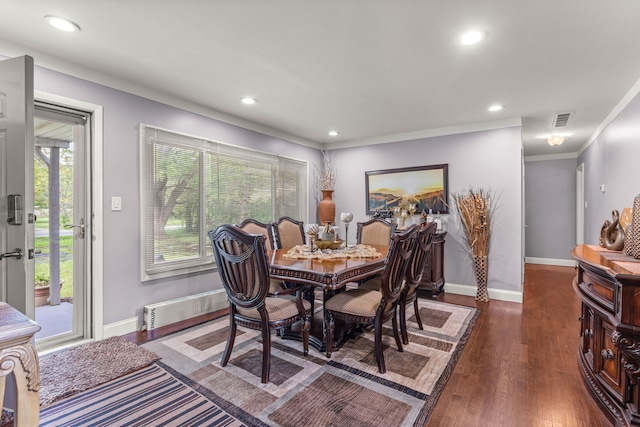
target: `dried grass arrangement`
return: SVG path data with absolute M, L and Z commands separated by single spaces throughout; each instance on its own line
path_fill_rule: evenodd
M 495 207 L 495 196 L 491 190 L 471 188 L 451 194 L 451 196 L 463 229 L 465 241 L 472 256 L 478 287 L 476 301 L 488 301 L 487 279 L 488 257 L 492 227 L 493 211 Z

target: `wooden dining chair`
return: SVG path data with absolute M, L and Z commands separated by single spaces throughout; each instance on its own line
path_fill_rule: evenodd
M 380 291 L 357 288 L 339 293 L 329 299 L 325 303 L 325 329 L 327 357 L 331 357 L 333 343 L 334 319 L 361 325 L 374 325 L 374 347 L 377 365 L 380 373 L 386 373 L 382 341 L 382 325 L 392 319 L 394 337 L 399 351 L 403 351 L 398 328 L 397 305 L 402 287 L 403 280 L 415 245 L 417 226 L 413 225 L 406 230 L 392 237 L 383 272 Z
M 379 218 L 373 218 L 365 222 L 358 222 L 357 227 L 356 240 L 358 244 L 379 245 L 388 246 L 395 231 L 397 225 L 395 223 L 391 223 Z
M 208 233 L 212 244 L 219 274 L 226 292 L 230 305 L 230 327 L 226 346 L 221 363 L 222 368 L 228 364 L 233 347 L 238 325 L 262 331 L 263 352 L 261 381 L 266 384 L 269 380 L 271 348 L 271 330 L 285 328 L 301 320 L 303 321 L 302 334 L 304 356 L 308 354 L 311 308 L 309 303 L 303 300 L 298 288 L 292 288 L 281 291 L 280 295 L 289 294 L 289 297 L 274 297 L 269 292 L 269 268 L 265 248 L 265 237 L 261 234 L 250 234 L 233 225 L 225 224 Z M 295 297 L 290 296 L 298 293 Z
M 263 223 L 251 218 L 247 218 L 237 225 L 237 227 L 250 234 L 261 234 L 265 236 L 265 250 L 271 250 L 275 248 L 274 239 L 273 227 L 273 223 Z
M 274 223 L 273 227 L 275 239 L 275 246 L 277 249 L 284 248 L 290 248 L 298 245 L 302 245 L 306 243 L 304 228 L 304 221 L 299 221 L 287 216 L 282 216 Z
M 265 236 L 265 250 L 271 250 L 275 248 L 274 242 L 273 223 L 263 223 L 253 219 L 249 218 L 244 220 L 236 226 L 249 234 L 261 234 Z M 270 284 L 269 292 L 276 293 L 287 287 L 283 281 L 279 280 L 271 279 Z
M 400 327 L 403 344 L 409 344 L 406 320 L 407 314 L 407 306 L 413 305 L 416 320 L 420 329 L 424 330 L 419 313 L 417 294 L 417 289 L 422 279 L 424 269 L 428 261 L 431 254 L 431 249 L 435 235 L 437 224 L 434 222 L 426 224 L 420 226 L 417 232 L 416 244 L 408 267 L 405 276 L 404 284 L 400 295 L 399 312 Z

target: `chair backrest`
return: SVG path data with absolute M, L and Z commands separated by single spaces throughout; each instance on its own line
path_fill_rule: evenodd
M 357 223 L 357 232 L 356 239 L 358 244 L 381 245 L 386 246 L 390 245 L 391 237 L 395 234 L 396 224 L 389 222 L 379 218 L 374 218 L 368 221 Z
M 409 265 L 416 241 L 417 237 L 417 225 L 413 225 L 401 233 L 397 233 L 392 237 L 381 281 L 381 290 L 383 297 L 387 304 L 392 304 L 397 300 L 400 294 L 407 269 Z
M 275 245 L 277 249 L 284 248 L 289 248 L 298 245 L 302 245 L 306 243 L 304 228 L 304 222 L 295 220 L 286 216 L 282 216 L 278 220 L 274 225 Z
M 425 266 L 429 257 L 437 226 L 438 225 L 434 222 L 419 226 L 417 234 L 416 242 L 411 260 L 407 269 L 405 277 L 405 281 L 407 285 L 414 288 L 420 284 Z
M 261 234 L 249 234 L 231 224 L 225 224 L 208 233 L 212 244 L 218 271 L 230 302 L 243 309 L 259 308 L 264 305 L 264 301 L 269 289 L 270 281 L 267 258 L 264 245 L 265 237 Z
M 246 219 L 236 226 L 249 234 L 263 234 L 265 237 L 265 246 L 268 251 L 274 249 L 273 223 L 264 224 L 254 219 Z

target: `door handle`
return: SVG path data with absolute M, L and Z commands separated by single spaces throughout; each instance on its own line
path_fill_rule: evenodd
M 17 248 L 13 250 L 13 251 L 0 254 L 0 259 L 7 258 L 12 258 L 21 259 L 23 255 L 21 248 Z
M 84 240 L 85 234 L 85 227 L 84 220 L 85 219 L 81 218 L 78 225 L 72 224 L 66 224 L 65 223 L 64 228 L 68 229 L 79 228 L 79 237 Z

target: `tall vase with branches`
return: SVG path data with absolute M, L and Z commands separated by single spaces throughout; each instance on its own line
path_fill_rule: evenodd
M 325 225 L 328 223 L 334 224 L 335 220 L 335 203 L 332 199 L 332 195 L 337 177 L 337 169 L 334 160 L 326 150 L 322 150 L 323 159 L 323 163 L 321 167 L 316 166 L 314 170 L 314 174 L 319 186 L 320 191 L 322 194 L 322 198 L 319 203 L 319 218 L 321 225 Z
M 452 199 L 455 205 L 455 210 L 461 222 L 464 240 L 473 260 L 477 286 L 476 300 L 483 302 L 489 301 L 487 286 L 488 256 L 492 226 L 493 215 L 495 207 L 495 194 L 490 190 L 471 188 L 452 194 Z

